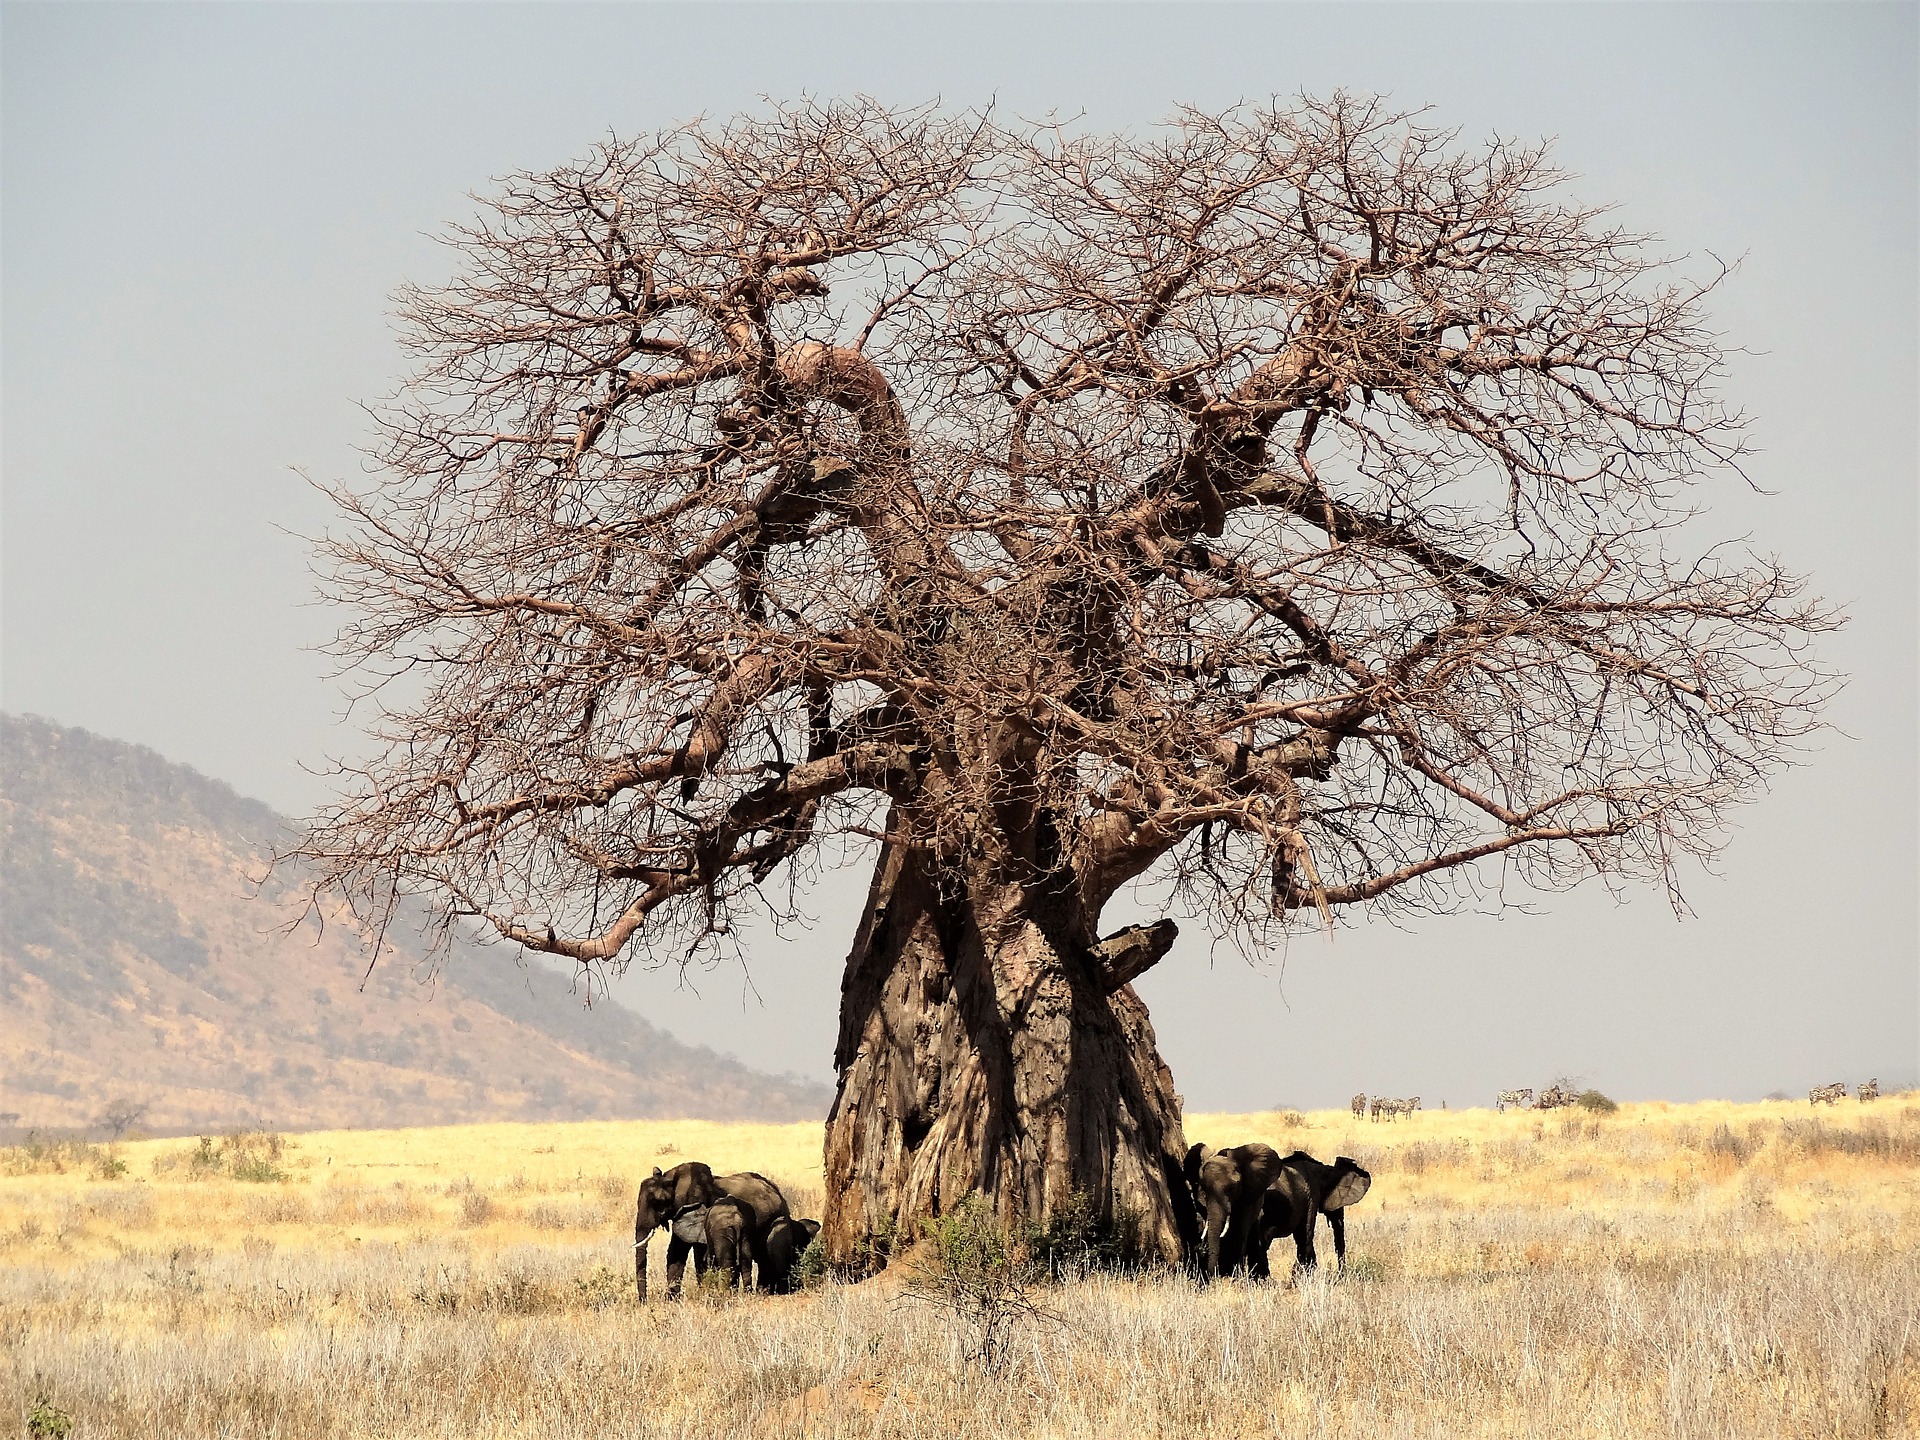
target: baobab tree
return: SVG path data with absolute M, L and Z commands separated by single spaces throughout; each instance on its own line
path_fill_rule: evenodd
M 1250 945 L 1372 908 L 1443 908 L 1487 887 L 1672 878 L 1814 724 L 1826 685 L 1807 648 L 1831 619 L 1775 561 L 1695 539 L 1698 483 L 1739 471 L 1742 420 L 1714 395 L 1721 356 L 1701 303 L 1712 282 L 1574 202 L 1541 148 L 1464 144 L 1369 100 L 1181 113 L 1138 139 L 861 102 L 810 105 L 598 147 L 580 163 L 510 178 L 451 236 L 453 279 L 403 291 L 400 315 L 417 370 L 384 412 L 370 482 L 336 491 L 346 522 L 322 547 L 330 593 L 348 608 L 339 653 L 381 695 L 377 758 L 352 767 L 300 850 L 325 898 L 378 929 L 402 895 L 424 896 L 443 934 L 465 924 L 588 967 L 683 963 L 728 943 L 747 912 L 791 913 L 824 867 L 872 866 L 847 961 L 825 1161 L 829 1253 L 846 1263 L 873 1233 L 980 1193 L 1006 1218 L 1044 1222 L 1070 1200 L 1137 1225 L 1147 1253 L 1176 1258 L 1186 1245 L 1180 1105 L 1133 981 L 1170 952 L 1174 920 L 1102 932 L 1111 900 L 1142 879 Z

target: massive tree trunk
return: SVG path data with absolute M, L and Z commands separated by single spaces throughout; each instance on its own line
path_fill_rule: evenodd
M 846 1267 L 885 1263 L 872 1241 L 978 1193 L 1004 1223 L 1045 1223 L 1078 1195 L 1102 1222 L 1136 1220 L 1143 1259 L 1180 1263 L 1198 1233 L 1179 1167 L 1185 1149 L 1179 1102 L 1143 1005 L 1127 983 L 1151 943 L 1121 953 L 1074 929 L 1042 895 L 995 878 L 989 866 L 945 867 L 924 852 L 890 845 L 878 866 L 845 973 L 837 1064 L 841 1081 L 825 1140 L 826 1211 L 823 1232 L 831 1261 Z M 1171 925 L 1151 934 L 1163 954 Z

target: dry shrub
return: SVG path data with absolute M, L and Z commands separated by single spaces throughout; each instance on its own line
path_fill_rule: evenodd
M 94 1187 L 85 1193 L 85 1206 L 95 1215 L 125 1229 L 147 1228 L 154 1223 L 155 1207 L 151 1191 L 135 1186 Z
M 534 1204 L 527 1212 L 526 1218 L 534 1228 L 548 1230 L 598 1230 L 607 1223 L 607 1215 L 604 1205 L 578 1201 L 545 1201 Z
M 307 1224 L 313 1217 L 314 1208 L 308 1197 L 298 1191 L 288 1190 L 247 1196 L 245 1213 L 247 1221 L 254 1225 Z
M 348 1185 L 330 1187 L 320 1202 L 323 1220 L 333 1225 L 402 1226 L 429 1216 L 431 1212 L 424 1202 L 401 1186 L 381 1191 L 371 1191 Z
M 90 1144 L 79 1138 L 46 1136 L 31 1129 L 19 1145 L 0 1148 L 0 1174 L 11 1175 L 83 1173 L 100 1180 L 110 1180 L 126 1173 L 127 1167 L 114 1146 Z
M 463 1195 L 460 1217 L 460 1224 L 470 1227 L 480 1226 L 489 1223 L 498 1212 L 495 1203 L 485 1192 L 471 1191 Z
M 1744 1165 L 1755 1148 L 1750 1139 L 1737 1135 L 1727 1123 L 1720 1123 L 1699 1147 L 1706 1156 L 1728 1161 L 1735 1166 Z
M 1812 1158 L 1827 1155 L 1855 1156 L 1899 1164 L 1920 1164 L 1920 1115 L 1910 1109 L 1900 1114 L 1892 1125 L 1878 1115 L 1851 1125 L 1834 1124 L 1822 1118 L 1788 1119 L 1782 1122 L 1779 1143 L 1784 1151 Z
M 626 1200 L 632 1197 L 637 1187 L 623 1176 L 609 1173 L 593 1177 L 589 1183 L 590 1190 L 605 1201 Z

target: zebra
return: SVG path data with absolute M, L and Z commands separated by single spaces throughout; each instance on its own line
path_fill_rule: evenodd
M 1370 1106 L 1370 1119 L 1376 1121 L 1384 1117 L 1391 1119 L 1395 1113 L 1395 1102 L 1388 1097 L 1377 1096 L 1372 1099 Z
M 1363 1092 L 1354 1096 L 1350 1103 L 1351 1112 L 1355 1119 L 1365 1118 L 1368 1106 L 1368 1096 Z
M 1572 1105 L 1575 1097 L 1556 1083 L 1540 1094 L 1534 1108 L 1544 1110 L 1550 1110 Z
M 1421 1097 L 1415 1096 L 1408 1099 L 1402 1099 L 1397 1103 L 1401 1114 L 1409 1115 L 1421 1109 Z
M 1835 1104 L 1846 1095 L 1848 1086 L 1843 1082 L 1837 1082 L 1827 1085 L 1814 1087 L 1809 1093 L 1810 1106 L 1826 1103 L 1830 1105 Z
M 1534 1092 L 1531 1087 L 1499 1092 L 1497 1098 L 1498 1112 L 1503 1113 L 1509 1104 L 1519 1108 L 1524 1108 L 1533 1100 Z
M 1861 1084 L 1858 1088 L 1858 1099 L 1860 1103 L 1866 1103 L 1877 1100 L 1879 1096 L 1877 1077 Z

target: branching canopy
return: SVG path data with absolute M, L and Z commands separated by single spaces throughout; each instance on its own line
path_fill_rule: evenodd
M 1741 423 L 1713 393 L 1721 359 L 1694 284 L 1602 212 L 1571 206 L 1544 152 L 1500 142 L 1475 149 L 1366 99 L 1177 114 L 1145 138 L 1100 136 L 864 102 L 808 106 L 601 147 L 577 166 L 513 177 L 451 241 L 459 266 L 450 284 L 404 292 L 401 316 L 418 369 L 383 419 L 373 485 L 336 493 L 350 523 L 322 546 L 330 593 L 350 610 L 338 654 L 386 695 L 380 753 L 302 847 L 328 886 L 376 917 L 403 891 L 435 896 L 443 925 L 477 915 L 515 942 L 585 961 L 683 957 L 765 890 L 877 840 L 954 860 L 989 850 L 1072 892 L 1091 917 L 1133 877 L 1168 874 L 1209 914 L 1263 925 L 1318 924 L 1353 904 L 1445 905 L 1491 855 L 1545 886 L 1589 875 L 1670 877 L 1677 856 L 1717 845 L 1728 805 L 1752 793 L 1807 732 L 1827 688 L 1806 647 L 1832 620 L 1776 563 L 1726 547 L 1692 550 L 1691 486 L 1738 467 Z

